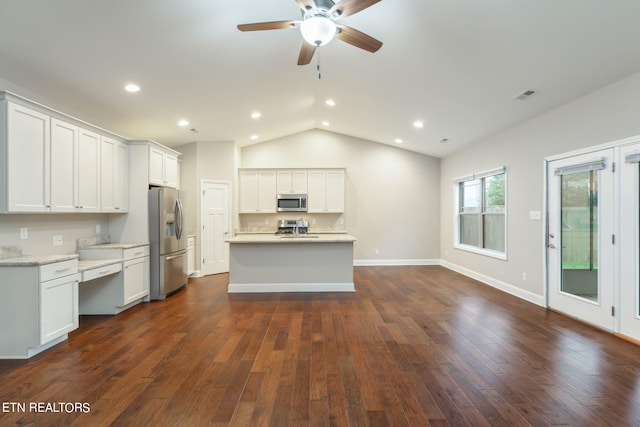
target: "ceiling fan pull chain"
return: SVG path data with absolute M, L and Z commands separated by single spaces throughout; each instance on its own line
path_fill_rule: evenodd
M 320 50 L 318 47 L 317 52 L 317 64 L 318 78 L 320 81 L 321 77 L 321 59 Z

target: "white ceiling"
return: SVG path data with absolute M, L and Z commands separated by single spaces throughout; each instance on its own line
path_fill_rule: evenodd
M 403 138 L 402 148 L 439 157 L 634 73 L 640 71 L 640 0 L 386 0 L 341 21 L 384 42 L 382 49 L 373 54 L 335 40 L 320 49 L 322 79 L 318 79 L 316 56 L 308 67 L 295 65 L 302 38 L 297 29 L 254 32 L 238 32 L 236 24 L 301 18 L 295 0 L 0 0 L 0 77 L 67 107 L 82 119 L 133 139 L 152 139 L 171 147 L 194 141 L 234 141 L 243 146 L 315 128 L 320 128 L 395 146 L 394 138 Z M 513 100 L 518 93 L 531 88 L 539 93 L 525 102 Z M 123 84 L 132 81 L 143 87 L 137 95 L 124 92 Z M 192 122 L 186 129 L 176 126 L 182 117 Z M 418 119 L 425 121 L 424 129 L 414 129 L 412 123 Z M 333 98 L 337 104 L 333 109 L 325 105 L 326 98 Z M 249 115 L 258 109 L 263 117 L 253 121 Z M 260 136 L 255 142 L 249 139 L 254 133 Z M 330 121 L 328 129 L 320 123 Z

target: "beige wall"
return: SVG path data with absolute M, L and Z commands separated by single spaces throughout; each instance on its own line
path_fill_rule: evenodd
M 610 142 L 640 134 L 640 73 L 555 109 L 517 126 L 481 141 L 442 160 L 441 171 L 441 255 L 446 265 L 461 268 L 482 276 L 499 286 L 538 303 L 543 303 L 544 287 L 543 267 L 544 259 L 544 221 L 529 219 L 529 211 L 543 211 L 544 184 L 543 158 L 553 155 Z M 454 178 L 497 167 L 505 164 L 508 173 L 507 230 L 508 259 L 504 261 L 460 250 L 453 248 L 453 213 L 454 209 L 453 186 Z M 527 273 L 527 281 L 522 280 L 522 273 Z M 527 102 L 536 102 L 534 98 Z
M 186 215 L 186 226 L 187 234 L 196 234 L 195 251 L 195 266 L 196 270 L 200 269 L 201 252 L 200 247 L 201 243 L 199 230 L 201 229 L 201 202 L 200 193 L 202 180 L 210 180 L 231 182 L 232 194 L 235 190 L 235 183 L 237 174 L 239 151 L 234 142 L 195 142 L 173 148 L 181 153 L 181 165 L 180 169 L 181 189 L 184 193 L 183 199 Z
M 343 216 L 345 229 L 357 238 L 354 250 L 355 261 L 362 263 L 383 263 L 428 262 L 439 259 L 439 211 L 440 189 L 439 183 L 440 165 L 439 159 L 360 139 L 321 130 L 313 130 L 242 148 L 242 168 L 346 168 L 346 211 Z M 327 222 L 339 220 L 339 215 L 329 214 Z

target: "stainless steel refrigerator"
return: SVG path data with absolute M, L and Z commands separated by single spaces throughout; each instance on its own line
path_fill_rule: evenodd
M 188 278 L 187 271 L 188 266 L 186 236 L 184 232 L 184 212 L 179 190 L 161 187 L 154 187 L 149 190 L 149 206 L 150 266 L 151 270 L 150 279 L 150 298 L 154 300 L 162 300 L 172 293 L 187 285 Z

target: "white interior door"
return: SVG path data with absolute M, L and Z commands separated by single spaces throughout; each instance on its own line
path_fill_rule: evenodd
M 228 236 L 230 228 L 230 205 L 229 201 L 230 187 L 230 183 L 210 181 L 202 180 L 202 195 L 201 204 L 202 208 L 201 253 L 201 271 L 203 275 L 207 275 L 228 272 L 229 268 L 229 244 L 225 241 Z
M 614 225 L 614 182 L 612 168 L 614 149 L 608 149 L 553 161 L 548 163 L 548 239 L 547 243 L 548 263 L 548 291 L 549 307 L 609 331 L 614 331 L 614 245 L 613 241 Z
M 620 333 L 636 340 L 640 340 L 640 275 L 639 271 L 640 255 L 639 243 L 640 235 L 640 144 L 621 147 L 620 164 L 620 262 L 619 266 L 620 276 Z

